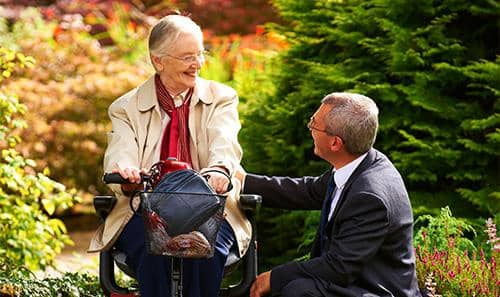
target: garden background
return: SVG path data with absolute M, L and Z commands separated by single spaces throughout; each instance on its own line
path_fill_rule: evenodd
M 419 283 L 435 296 L 498 296 L 500 284 L 497 263 L 500 250 L 496 227 L 500 221 L 500 89 L 500 1 L 421 0 L 417 1 L 394 0 L 340 1 L 261 0 L 241 1 L 218 0 L 174 1 L 14 1 L 0 0 L 0 201 L 0 296 L 55 296 L 56 292 L 64 292 L 69 296 L 95 296 L 100 295 L 96 276 L 75 272 L 59 276 L 33 276 L 32 272 L 51 267 L 57 254 L 71 242 L 67 228 L 93 228 L 98 221 L 92 214 L 91 200 L 94 195 L 108 192 L 101 181 L 103 152 L 106 145 L 106 133 L 110 128 L 105 108 L 115 99 L 146 79 L 153 71 L 148 61 L 146 41 L 150 25 L 172 8 L 187 11 L 202 26 L 209 55 L 200 76 L 223 82 L 235 88 L 239 94 L 242 129 L 239 138 L 244 150 L 243 165 L 248 172 L 297 176 L 321 174 L 328 166 L 312 154 L 313 145 L 306 124 L 323 96 L 334 91 L 359 92 L 373 98 L 380 107 L 380 130 L 375 147 L 387 154 L 402 174 L 409 190 L 415 217 L 415 242 Z M 282 211 L 261 208 L 258 213 L 259 247 L 259 269 L 263 271 L 279 263 L 307 256 L 320 212 Z

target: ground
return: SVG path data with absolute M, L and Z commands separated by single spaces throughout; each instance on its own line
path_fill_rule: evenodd
M 98 273 L 98 263 L 99 253 L 87 253 L 86 251 L 89 245 L 91 239 L 98 225 L 98 218 L 94 215 L 78 215 L 64 218 L 63 219 L 68 229 L 69 235 L 74 243 L 72 246 L 67 246 L 63 249 L 62 253 L 56 256 L 54 268 L 48 268 L 45 273 L 39 273 L 51 276 L 57 276 L 65 272 L 85 272 L 97 275 Z
M 56 257 L 55 267 L 62 272 L 87 272 L 97 274 L 98 272 L 98 253 L 87 253 L 86 250 L 93 235 L 94 231 L 76 231 L 69 234 L 75 245 L 66 247 L 61 254 Z

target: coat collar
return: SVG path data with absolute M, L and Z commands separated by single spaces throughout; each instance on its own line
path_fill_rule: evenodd
M 210 81 L 199 77 L 197 77 L 196 83 L 194 88 L 193 95 L 191 101 L 191 106 L 193 106 L 199 102 L 200 101 L 204 103 L 205 104 L 209 104 L 213 103 L 214 99 L 213 93 L 210 86 Z
M 155 83 L 154 75 L 149 78 L 141 85 L 139 86 L 137 91 L 138 101 L 138 107 L 139 111 L 144 112 L 156 107 L 159 106 L 156 94 Z M 206 104 L 211 104 L 214 99 L 209 87 L 210 82 L 207 80 L 198 77 L 196 82 L 191 100 L 191 106 L 195 105 L 200 101 Z
M 363 172 L 372 164 L 373 164 L 376 158 L 376 150 L 372 148 L 367 152 L 366 156 L 363 160 L 351 175 L 344 186 L 344 189 L 347 189 L 350 185 L 355 180 L 357 176 Z

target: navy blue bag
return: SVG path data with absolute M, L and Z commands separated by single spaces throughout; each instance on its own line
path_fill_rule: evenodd
M 193 170 L 185 169 L 165 174 L 152 192 L 141 193 L 140 211 L 144 219 L 146 235 L 146 246 L 151 254 L 190 258 L 205 258 L 213 256 L 215 241 L 223 216 L 225 196 L 216 194 L 208 184 L 206 179 Z

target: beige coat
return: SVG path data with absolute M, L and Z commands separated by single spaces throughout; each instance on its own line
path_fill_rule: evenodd
M 221 165 L 227 168 L 232 176 L 236 174 L 242 154 L 237 138 L 240 126 L 237 110 L 238 98 L 236 92 L 231 88 L 216 82 L 198 78 L 191 100 L 188 124 L 190 133 L 190 149 L 193 168 L 197 170 L 216 165 Z M 108 135 L 108 145 L 104 158 L 104 172 L 110 172 L 116 162 L 121 168 L 128 167 L 149 168 L 159 160 L 154 159 L 155 149 L 162 136 L 162 129 L 160 108 L 157 102 L 154 79 L 154 75 L 140 86 L 123 95 L 111 104 L 108 111 L 112 124 L 112 131 Z M 110 185 L 117 198 L 117 203 L 103 224 L 99 227 L 90 244 L 88 252 L 97 252 L 111 247 L 133 214 L 129 206 L 129 198 L 124 196 L 119 185 Z M 225 209 L 225 217 L 234 230 L 241 256 L 247 250 L 250 239 L 251 233 L 250 224 L 238 206 L 237 199 L 242 185 L 238 179 L 232 178 L 234 187 L 227 197 Z

